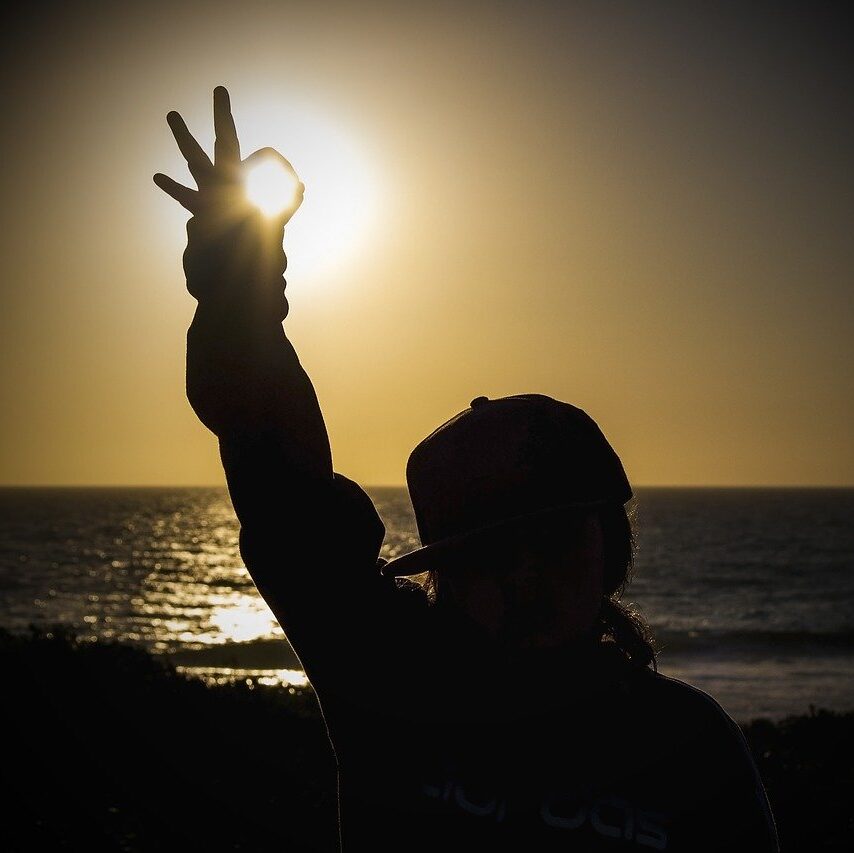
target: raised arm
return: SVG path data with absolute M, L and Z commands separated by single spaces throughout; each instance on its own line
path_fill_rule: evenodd
M 282 454 L 292 477 L 323 482 L 332 479 L 331 451 L 315 391 L 281 325 L 288 312 L 284 277 L 286 258 L 282 245 L 284 226 L 302 202 L 303 185 L 298 183 L 292 203 L 278 216 L 266 216 L 246 199 L 242 184 L 247 169 L 257 158 L 274 157 L 290 170 L 290 164 L 273 149 L 264 149 L 242 161 L 227 91 L 221 86 L 214 91 L 215 155 L 213 163 L 195 140 L 178 113 L 169 113 L 168 123 L 199 187 L 194 191 L 158 174 L 154 181 L 193 214 L 187 225 L 188 243 L 183 259 L 188 289 L 199 303 L 188 333 L 187 362 L 187 396 L 200 419 L 219 439 L 226 459 L 236 450 L 235 444 L 264 442 L 267 451 Z
M 267 217 L 246 201 L 241 180 L 247 166 L 256 157 L 276 157 L 290 169 L 282 156 L 267 148 L 242 161 L 227 92 L 221 87 L 214 92 L 216 145 L 213 163 L 197 143 L 178 114 L 170 113 L 167 119 L 199 189 L 194 191 L 158 174 L 154 182 L 191 212 L 184 263 L 188 289 L 199 303 L 187 337 L 187 395 L 198 417 L 218 438 L 229 490 L 241 527 L 241 554 L 255 582 L 310 672 L 331 671 L 331 680 L 340 682 L 352 668 L 347 645 L 338 643 L 337 635 L 370 612 L 384 609 L 393 588 L 378 575 L 377 560 L 385 529 L 369 498 L 358 485 L 333 472 L 329 441 L 314 389 L 281 325 L 288 312 L 283 273 L 287 263 L 282 245 L 284 226 L 302 202 L 303 185 L 298 183 L 293 204 L 278 217 Z

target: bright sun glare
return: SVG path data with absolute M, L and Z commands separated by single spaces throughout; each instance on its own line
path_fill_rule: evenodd
M 323 113 L 317 106 L 288 97 L 285 93 L 256 90 L 247 100 L 237 91 L 231 93 L 235 117 L 244 157 L 256 150 L 269 146 L 279 151 L 292 165 L 306 189 L 303 203 L 287 226 L 285 244 L 288 255 L 290 276 L 322 273 L 346 263 L 354 253 L 364 246 L 376 228 L 377 213 L 380 208 L 378 172 L 356 129 L 348 126 L 343 120 L 332 120 L 332 110 Z M 246 192 L 266 212 L 276 212 L 289 204 L 293 198 L 294 178 L 276 160 L 268 160 L 252 168 Z
M 246 192 L 248 199 L 270 217 L 281 213 L 291 206 L 294 201 L 298 186 L 298 179 L 283 165 L 273 160 L 267 160 L 252 167 L 246 177 Z

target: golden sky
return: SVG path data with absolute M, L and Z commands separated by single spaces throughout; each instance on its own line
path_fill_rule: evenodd
M 852 365 L 852 124 L 846 30 L 829 13 L 788 5 L 784 11 L 637 3 L 37 3 L 4 34 L 4 89 L 0 453 L 0 484 L 221 484 L 216 441 L 196 420 L 183 395 L 184 338 L 195 304 L 185 289 L 180 263 L 186 215 L 150 179 L 157 171 L 188 179 L 164 117 L 176 108 L 205 145 L 212 143 L 211 91 L 219 83 L 229 87 L 245 154 L 270 143 L 291 159 L 307 185 L 306 201 L 287 230 L 289 316 L 285 325 L 317 389 L 331 435 L 336 470 L 365 484 L 402 484 L 407 454 L 421 438 L 480 394 L 546 393 L 587 409 L 611 439 L 635 484 L 853 484 L 854 480 Z

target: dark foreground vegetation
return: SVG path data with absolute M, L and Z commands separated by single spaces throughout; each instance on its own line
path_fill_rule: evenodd
M 84 643 L 60 632 L 16 636 L 0 631 L 0 651 L 5 687 L 2 709 L 4 753 L 0 768 L 2 807 L 0 849 L 7 851 L 62 850 L 88 851 L 241 850 L 332 851 L 336 850 L 334 761 L 312 692 L 244 684 L 212 687 L 178 674 L 164 662 L 139 649 L 118 644 Z M 776 724 L 759 719 L 743 726 L 773 803 L 784 851 L 849 851 L 854 847 L 854 714 L 814 710 Z

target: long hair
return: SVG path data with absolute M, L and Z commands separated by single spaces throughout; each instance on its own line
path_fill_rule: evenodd
M 604 563 L 603 594 L 594 629 L 600 641 L 614 643 L 629 662 L 642 668 L 651 666 L 657 672 L 657 650 L 651 629 L 640 613 L 629 605 L 621 603 L 620 599 L 633 573 L 636 544 L 631 518 L 634 509 L 628 511 L 624 506 L 614 504 L 597 510 L 603 533 Z M 420 584 L 433 604 L 441 604 L 447 599 L 448 591 L 440 581 L 439 571 L 432 570 L 421 576 Z
M 633 574 L 636 543 L 630 514 L 634 507 L 629 512 L 623 505 L 609 505 L 599 511 L 599 519 L 602 527 L 605 559 L 603 595 L 597 622 L 600 640 L 613 642 L 630 662 L 641 667 L 651 666 L 657 672 L 657 650 L 651 628 L 639 612 L 629 605 L 622 603 L 620 599 Z

